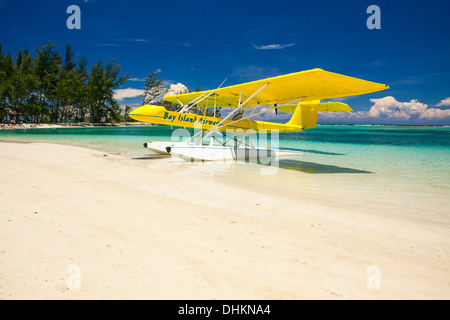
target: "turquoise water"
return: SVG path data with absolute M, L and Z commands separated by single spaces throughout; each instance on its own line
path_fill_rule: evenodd
M 424 176 L 432 177 L 443 183 L 449 183 L 450 161 L 450 128 L 444 127 L 375 127 L 353 126 L 321 126 L 316 128 L 298 133 L 280 133 L 279 138 L 279 147 L 303 151 L 302 160 L 320 163 L 331 166 L 329 168 L 304 164 L 304 170 L 319 173 L 351 173 L 353 167 L 355 174 L 359 171 L 374 171 L 378 173 L 395 171 L 408 172 L 413 171 Z M 143 156 L 148 155 L 149 151 L 143 148 L 142 144 L 150 140 L 157 141 L 170 141 L 172 132 L 171 127 L 100 127 L 4 130 L 0 131 L 0 139 L 27 141 L 61 143 L 88 147 L 107 152 L 118 153 L 131 156 Z M 282 160 L 281 164 L 288 166 L 292 162 Z M 332 165 L 341 167 L 332 169 Z
M 280 145 L 304 150 L 303 160 L 319 161 L 325 164 L 334 165 L 338 167 L 365 171 L 382 175 L 389 175 L 407 178 L 407 180 L 429 181 L 430 183 L 450 186 L 450 128 L 426 127 L 322 127 L 301 133 L 292 133 L 284 134 L 280 140 Z
M 21 141 L 42 142 L 60 143 L 87 147 L 107 152 L 116 153 L 128 153 L 131 155 L 143 155 L 147 153 L 142 144 L 151 138 L 155 140 L 170 141 L 171 131 L 169 127 L 155 127 L 147 126 L 139 127 L 134 126 L 130 127 L 77 127 L 49 128 L 5 130 L 0 131 L 0 139 L 17 140 Z
M 375 127 L 353 126 L 320 126 L 316 128 L 298 133 L 280 133 L 279 138 L 279 147 L 301 150 L 304 154 L 291 158 L 284 158 L 274 165 L 277 170 L 267 170 L 268 166 L 253 163 L 219 164 L 182 164 L 182 169 L 188 172 L 202 173 L 228 183 L 237 184 L 242 187 L 254 188 L 256 184 L 263 192 L 281 194 L 288 197 L 295 197 L 301 194 L 316 200 L 324 199 L 337 202 L 352 199 L 353 203 L 362 205 L 372 201 L 374 205 L 387 204 L 392 210 L 398 202 L 411 208 L 407 212 L 419 214 L 424 210 L 432 211 L 436 218 L 450 214 L 450 127 Z M 170 141 L 172 132 L 170 127 L 112 127 L 0 130 L 0 140 L 10 140 L 61 143 L 88 147 L 110 153 L 118 153 L 131 159 L 148 161 L 149 166 L 154 157 L 150 157 L 151 152 L 143 148 L 142 143 L 152 140 Z M 175 165 L 168 162 L 168 166 Z

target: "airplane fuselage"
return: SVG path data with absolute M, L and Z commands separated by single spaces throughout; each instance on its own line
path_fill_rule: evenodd
M 224 120 L 220 118 L 188 113 L 184 113 L 173 111 L 168 111 L 164 106 L 144 105 L 132 111 L 129 115 L 132 118 L 139 121 L 167 125 L 184 127 L 197 128 L 203 130 L 209 130 L 214 128 L 223 121 L 223 123 L 215 129 L 222 131 L 233 130 L 245 130 L 252 129 L 257 132 L 260 130 L 266 130 L 269 132 L 272 130 L 277 130 L 280 132 L 288 132 L 303 131 L 301 126 L 250 120 Z

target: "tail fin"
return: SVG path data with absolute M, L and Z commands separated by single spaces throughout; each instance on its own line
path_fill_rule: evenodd
M 348 105 L 338 102 L 332 102 L 320 103 L 320 100 L 315 100 L 313 101 L 303 102 L 299 102 L 297 106 L 293 105 L 288 105 L 280 107 L 281 111 L 289 112 L 293 111 L 293 115 L 287 125 L 300 126 L 305 129 L 315 128 L 317 122 L 318 112 L 324 112 L 347 111 L 353 111 Z
M 318 110 L 313 107 L 307 106 L 301 103 L 298 103 L 292 116 L 290 120 L 287 125 L 297 126 L 301 126 L 303 130 L 304 129 L 315 128 L 317 120 L 318 114 Z M 319 99 L 317 103 L 321 102 Z

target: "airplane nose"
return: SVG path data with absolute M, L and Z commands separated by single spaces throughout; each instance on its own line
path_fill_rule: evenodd
M 166 113 L 167 111 L 163 106 L 149 105 L 144 105 L 142 106 L 137 108 L 129 113 L 128 115 L 132 118 L 139 121 L 147 122 L 151 122 L 152 119 L 157 119 L 162 117 L 165 111 Z
M 131 111 L 128 115 L 130 117 L 135 120 L 142 121 L 144 121 L 141 119 L 142 117 L 139 118 L 139 116 L 143 116 L 141 115 L 146 114 L 145 109 L 146 111 L 146 106 L 141 106 Z
M 133 110 L 129 113 L 129 115 L 133 115 L 140 114 L 142 112 L 143 108 L 142 106 L 140 107 L 139 107 Z

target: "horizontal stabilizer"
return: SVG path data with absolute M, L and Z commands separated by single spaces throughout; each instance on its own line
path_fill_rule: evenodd
M 286 124 L 296 126 L 294 125 L 300 126 L 304 129 L 316 128 L 316 125 L 319 111 L 320 112 L 351 111 L 353 110 L 346 104 L 339 102 L 327 102 L 321 103 L 320 100 L 315 100 L 311 101 L 301 102 L 295 105 L 291 105 L 291 104 L 279 106 L 277 108 L 284 112 L 293 113 L 290 121 Z

